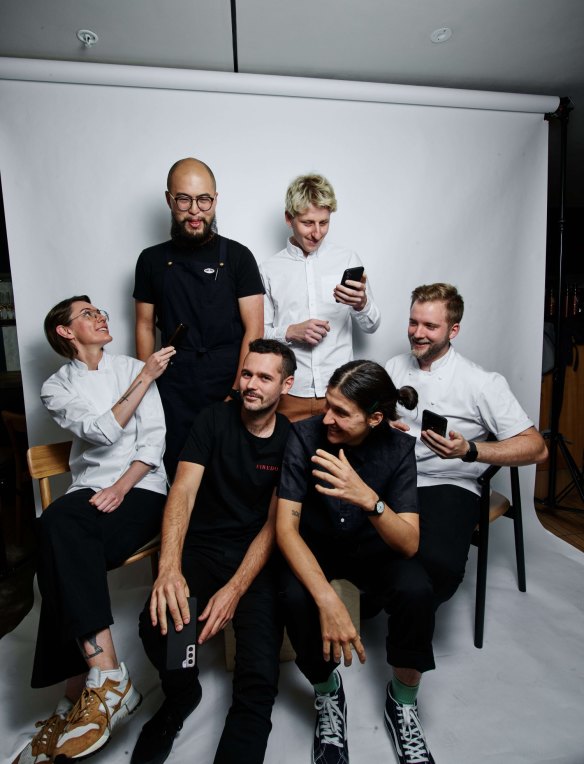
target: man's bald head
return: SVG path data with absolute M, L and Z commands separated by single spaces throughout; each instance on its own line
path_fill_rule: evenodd
M 218 195 L 216 189 L 215 178 L 210 168 L 203 162 L 194 158 L 185 158 L 176 162 L 170 169 L 167 181 L 166 201 L 171 211 L 172 218 L 171 235 L 173 241 L 181 246 L 197 247 L 208 241 L 216 232 L 216 223 L 215 214 Z
M 181 176 L 193 174 L 198 175 L 202 174 L 208 176 L 212 183 L 214 192 L 216 189 L 216 184 L 215 177 L 210 167 L 200 160 L 190 157 L 179 160 L 173 164 L 169 171 L 167 179 L 167 190 L 172 192 L 172 185 L 174 180 Z

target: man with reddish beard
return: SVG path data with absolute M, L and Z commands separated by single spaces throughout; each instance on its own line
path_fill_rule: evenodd
M 199 609 L 197 642 L 201 646 L 233 620 L 236 642 L 236 657 L 233 684 L 233 699 L 214 760 L 215 764 L 261 764 L 271 726 L 270 716 L 277 689 L 282 632 L 277 615 L 274 577 L 268 562 L 275 540 L 275 491 L 290 422 L 276 411 L 281 395 L 290 390 L 296 365 L 293 351 L 278 341 L 258 339 L 250 344 L 239 382 L 241 401 L 219 402 L 198 414 L 180 457 L 176 477 L 165 505 L 159 574 L 140 620 L 140 635 L 149 658 L 158 669 L 165 698 L 161 708 L 143 728 L 131 758 L 132 764 L 162 764 L 170 754 L 175 736 L 200 701 L 202 692 L 196 667 L 179 670 L 166 670 L 164 660 L 168 630 L 181 630 L 191 619 L 187 597 L 196 595 Z
M 263 335 L 263 286 L 256 261 L 247 247 L 218 235 L 215 215 L 218 195 L 214 175 L 207 165 L 193 157 L 175 162 L 168 174 L 166 200 L 172 215 L 171 240 L 144 250 L 138 258 L 133 296 L 136 301 L 136 346 L 138 359 L 144 360 L 153 352 L 155 345 L 155 327 L 160 328 L 162 345 L 176 344 L 178 353 L 159 385 L 166 418 L 167 435 L 165 465 L 170 478 L 174 475 L 179 455 L 195 415 L 208 404 L 227 398 L 239 379 L 243 359 L 250 341 Z M 179 342 L 169 342 L 176 328 L 181 323 L 188 327 Z
M 418 286 L 412 293 L 408 333 L 412 352 L 394 357 L 387 362 L 386 369 L 397 385 L 411 384 L 418 391 L 419 403 L 415 411 L 399 410 L 402 421 L 409 426 L 409 432 L 417 438 L 416 451 L 418 493 L 420 513 L 420 556 L 433 580 L 437 606 L 452 596 L 462 580 L 472 534 L 478 522 L 479 491 L 477 480 L 487 465 L 516 466 L 543 462 L 547 456 L 547 450 L 542 437 L 516 399 L 502 375 L 487 371 L 456 352 L 450 343 L 459 333 L 464 307 L 463 299 L 454 286 L 445 283 Z M 431 430 L 421 431 L 422 413 L 425 408 L 447 418 L 448 429 L 445 438 Z M 497 441 L 486 441 L 491 434 Z

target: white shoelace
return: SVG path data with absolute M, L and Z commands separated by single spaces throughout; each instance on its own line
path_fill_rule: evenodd
M 418 718 L 415 705 L 399 704 L 397 708 L 404 754 L 408 764 L 424 764 L 430 761 L 427 747 L 422 727 Z
M 338 695 L 321 694 L 317 694 L 315 700 L 315 707 L 319 714 L 319 738 L 322 743 L 329 744 L 342 748 L 344 745 L 344 716 L 338 704 Z

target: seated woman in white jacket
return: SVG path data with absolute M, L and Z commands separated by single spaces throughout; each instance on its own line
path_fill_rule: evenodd
M 126 666 L 118 661 L 109 627 L 113 623 L 107 581 L 107 570 L 116 566 L 159 533 L 166 492 L 166 476 L 162 460 L 165 446 L 165 418 L 154 380 L 163 373 L 175 351 L 169 346 L 151 355 L 145 364 L 127 356 L 106 354 L 103 347 L 111 341 L 107 313 L 94 307 L 86 294 L 62 301 L 47 314 L 43 328 L 53 350 L 70 360 L 42 385 L 41 398 L 55 422 L 72 434 L 73 441 L 70 460 L 72 482 L 68 490 L 42 513 L 39 524 L 38 580 L 42 602 L 31 686 L 44 687 L 66 680 L 65 694 L 50 718 L 37 725 L 40 729 L 16 759 L 19 764 L 42 764 L 60 755 L 80 759 L 98 750 L 108 741 L 113 727 L 138 706 L 142 698 L 132 684 Z

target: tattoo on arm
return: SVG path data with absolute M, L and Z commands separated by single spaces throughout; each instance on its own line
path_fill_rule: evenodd
M 301 516 L 301 512 L 296 510 L 291 510 L 291 514 L 295 517 L 299 517 Z
M 119 405 L 123 402 L 127 402 L 129 398 L 136 389 L 142 384 L 142 380 L 138 380 L 135 384 L 128 389 L 117 402 L 116 406 Z
M 84 659 L 89 659 L 94 658 L 103 652 L 103 648 L 100 647 L 97 642 L 97 637 L 95 633 L 90 633 L 77 638 L 77 642 Z M 86 649 L 85 643 L 89 644 L 90 648 Z

